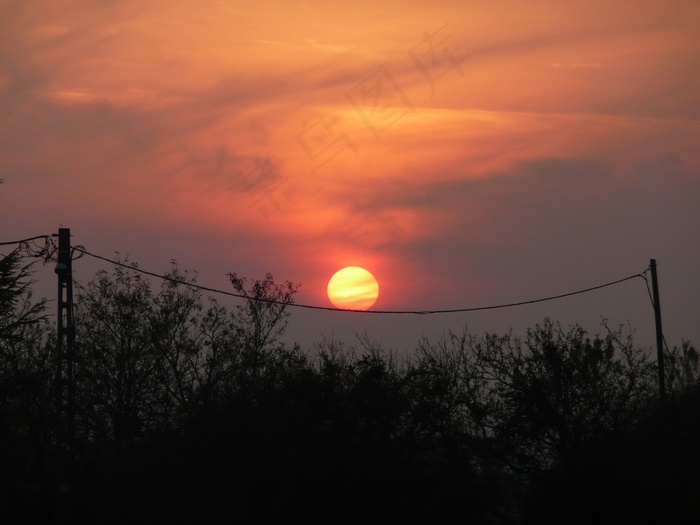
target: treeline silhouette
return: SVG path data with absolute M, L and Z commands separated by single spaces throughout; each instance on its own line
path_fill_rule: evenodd
M 546 524 L 551 523 L 697 523 L 700 518 L 700 456 L 700 369 L 697 353 L 689 342 L 666 350 L 667 404 L 659 405 L 656 364 L 647 348 L 635 346 L 630 328 L 604 326 L 603 334 L 590 336 L 580 325 L 565 327 L 546 319 L 522 336 L 453 334 L 435 341 L 421 340 L 408 358 L 382 348 L 364 334 L 353 345 L 329 338 L 309 350 L 281 343 L 297 285 L 275 282 L 271 274 L 252 282 L 230 273 L 232 287 L 249 299 L 231 310 L 189 287 L 169 281 L 153 284 L 137 272 L 117 265 L 112 273 L 101 271 L 87 284 L 76 283 L 75 322 L 75 436 L 70 444 L 71 516 L 75 523 L 147 523 L 171 520 L 211 523 L 396 523 Z M 3 523 L 47 523 L 56 518 L 58 422 L 55 406 L 56 334 L 44 301 L 31 296 L 31 265 L 16 251 L 0 258 L 0 518 Z M 192 283 L 197 275 L 180 271 L 174 262 L 167 275 Z

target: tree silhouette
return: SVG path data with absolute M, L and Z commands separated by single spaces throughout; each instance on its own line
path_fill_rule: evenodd
M 682 396 L 689 390 L 700 387 L 700 355 L 694 347 L 689 341 L 683 341 L 680 348 L 676 346 L 666 350 L 664 354 L 665 363 L 665 382 L 669 397 L 673 398 Z
M 0 258 L 0 340 L 6 341 L 27 339 L 25 329 L 32 329 L 46 321 L 45 309 L 46 305 L 45 298 L 37 302 L 32 302 L 31 281 L 30 279 L 34 262 L 23 264 L 20 250 L 18 249 Z
M 247 279 L 239 276 L 235 273 L 228 274 L 231 283 L 237 293 L 244 295 L 247 299 L 244 306 L 237 308 L 237 320 L 247 348 L 258 352 L 275 343 L 284 332 L 286 328 L 289 316 L 288 305 L 292 303 L 299 286 L 287 281 L 282 284 L 276 284 L 272 275 L 268 272 L 262 280 L 257 280 L 247 289 Z
M 524 340 L 509 334 L 478 337 L 466 334 L 436 343 L 421 342 L 417 375 L 432 401 L 428 412 L 451 422 L 463 431 L 462 441 L 470 444 L 480 469 L 499 479 L 501 506 L 493 511 L 498 515 L 507 514 L 506 507 L 516 509 L 538 485 L 541 476 L 558 472 L 564 478 L 586 476 L 588 463 L 600 450 L 616 442 L 617 437 L 632 429 L 656 405 L 655 368 L 646 350 L 635 346 L 630 335 L 623 336 L 622 329 L 591 338 L 578 324 L 565 329 L 545 318 L 544 323 L 528 330 Z
M 231 310 L 189 286 L 196 276 L 173 265 L 157 288 L 126 260 L 111 273 L 101 271 L 79 290 L 75 308 L 76 336 L 76 518 L 78 523 L 112 523 L 190 520 L 199 522 L 272 523 L 303 520 L 307 523 L 612 523 L 634 516 L 635 521 L 674 523 L 699 515 L 692 498 L 697 488 L 697 420 L 698 354 L 689 342 L 667 351 L 668 405 L 657 404 L 656 368 L 647 349 L 638 347 L 622 328 L 591 336 L 578 324 L 565 328 L 547 319 L 523 335 L 453 335 L 434 341 L 421 339 L 414 354 L 401 359 L 362 334 L 354 346 L 330 338 L 308 351 L 282 341 L 297 285 L 276 282 L 270 273 L 253 282 L 229 273 L 233 288 L 245 300 Z M 41 303 L 32 303 L 28 281 L 32 269 L 16 254 L 0 260 L 0 456 L 0 511 L 7 522 L 46 522 L 51 464 L 48 460 L 55 417 L 52 400 L 52 334 Z M 669 481 L 678 472 L 692 484 Z
M 78 426 L 84 440 L 95 443 L 110 443 L 115 446 L 133 444 L 151 418 L 154 399 L 158 397 L 157 373 L 160 369 L 162 356 L 153 342 L 150 319 L 153 311 L 153 296 L 149 283 L 138 273 L 117 265 L 113 277 L 103 270 L 98 273 L 95 280 L 80 288 L 75 307 L 76 341 L 75 379 Z M 170 334 L 161 333 L 162 338 L 167 338 Z
M 644 417 L 635 428 L 617 437 L 613 446 L 599 447 L 595 454 L 591 455 L 585 469 L 585 476 L 565 477 L 558 471 L 549 472 L 541 477 L 538 485 L 526 502 L 522 520 L 524 524 L 551 524 L 566 523 L 579 524 L 598 523 L 603 524 L 636 523 L 644 525 L 670 525 L 696 523 L 700 520 L 700 504 L 697 496 L 700 486 L 700 391 L 695 387 L 669 399 L 665 405 L 658 407 Z
M 0 516 L 6 516 L 8 522 L 46 520 L 49 512 L 50 498 L 50 455 L 53 414 L 51 389 L 53 374 L 51 329 L 45 314 L 45 300 L 33 301 L 30 287 L 33 263 L 24 263 L 18 249 L 0 259 L 0 465 Z

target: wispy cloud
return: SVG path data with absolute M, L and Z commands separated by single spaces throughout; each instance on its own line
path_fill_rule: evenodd
M 63 2 L 60 9 L 47 0 L 6 4 L 0 27 L 0 174 L 3 224 L 68 222 L 106 232 L 91 241 L 101 243 L 125 224 L 141 224 L 133 242 L 156 231 L 185 230 L 191 243 L 206 235 L 231 240 L 241 266 L 283 268 L 296 280 L 320 283 L 320 273 L 347 258 L 373 264 L 386 282 L 381 299 L 386 306 L 451 295 L 459 285 L 483 294 L 509 285 L 536 288 L 562 268 L 635 261 L 663 248 L 677 260 L 700 261 L 697 246 L 689 241 L 700 218 L 690 196 L 697 193 L 700 50 L 696 34 L 700 18 L 697 2 L 677 0 L 667 6 L 649 1 L 566 3 L 541 0 L 524 7 L 517 3 L 364 1 L 350 5 L 222 2 L 206 1 L 193 6 L 163 1 Z M 523 265 L 542 269 L 530 285 L 522 280 Z M 400 284 L 419 281 L 408 291 Z

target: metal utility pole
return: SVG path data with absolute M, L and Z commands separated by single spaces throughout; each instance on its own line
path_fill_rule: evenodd
M 73 466 L 75 422 L 74 345 L 72 269 L 70 237 L 70 228 L 59 228 L 58 237 L 58 261 L 55 269 L 58 279 L 56 368 L 55 383 L 56 423 L 56 483 L 55 518 L 57 523 L 68 524 L 72 522 L 73 479 Z
M 655 259 L 650 259 L 650 266 L 652 285 L 653 304 L 655 317 L 656 333 L 657 358 L 658 368 L 658 376 L 660 399 L 662 403 L 666 400 L 665 378 L 664 367 L 664 360 L 663 337 L 661 319 L 661 315 L 656 264 Z

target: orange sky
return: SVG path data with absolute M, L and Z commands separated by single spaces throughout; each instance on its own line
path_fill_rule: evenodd
M 128 252 L 152 270 L 163 270 L 172 257 L 201 272 L 201 280 L 220 288 L 226 270 L 256 278 L 271 270 L 277 278 L 303 283 L 297 300 L 327 306 L 326 282 L 338 268 L 354 264 L 370 269 L 381 283 L 376 309 L 451 308 L 516 301 L 584 288 L 641 271 L 654 256 L 664 277 L 670 339 L 700 339 L 697 324 L 700 294 L 697 199 L 700 194 L 700 5 L 695 1 L 449 1 L 284 2 L 280 1 L 0 1 L 0 235 L 8 239 L 56 231 L 59 224 L 71 227 L 77 242 L 98 253 Z M 632 295 L 571 307 L 571 321 L 611 317 L 620 322 L 647 323 L 646 289 L 634 289 Z M 556 318 L 559 308 L 536 312 Z

